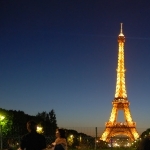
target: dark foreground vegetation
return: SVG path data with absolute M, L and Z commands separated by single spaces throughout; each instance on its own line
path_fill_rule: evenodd
M 0 145 L 3 149 L 7 149 L 10 148 L 13 150 L 17 150 L 19 146 L 20 139 L 23 135 L 27 133 L 26 125 L 27 121 L 31 120 L 35 120 L 38 124 L 39 127 L 42 127 L 42 130 L 39 132 L 44 135 L 46 138 L 47 145 L 51 144 L 55 139 L 55 132 L 58 127 L 57 125 L 57 121 L 55 113 L 56 112 L 52 109 L 51 111 L 47 112 L 44 111 L 40 113 L 37 113 L 37 115 L 33 116 L 26 114 L 22 111 L 11 110 L 7 110 L 0 108 L 0 117 L 3 116 L 6 118 L 0 120 L 0 128 L 1 126 L 0 134 L 0 138 L 2 142 L 2 146 L 0 143 Z M 66 135 L 68 146 L 68 150 L 78 150 L 76 149 L 83 150 L 135 150 L 140 146 L 142 142 L 146 137 L 150 135 L 150 129 L 148 129 L 141 134 L 139 138 L 135 141 L 133 141 L 132 145 L 129 147 L 109 147 L 111 143 L 107 143 L 96 138 L 85 134 L 84 133 L 80 133 L 74 130 L 69 129 L 65 129 L 66 131 Z

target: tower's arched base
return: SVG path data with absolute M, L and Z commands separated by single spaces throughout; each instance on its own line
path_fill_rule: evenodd
M 108 141 L 113 137 L 119 135 L 123 135 L 128 136 L 131 140 L 132 141 L 136 140 L 139 136 L 137 132 L 135 127 L 135 123 L 134 122 L 132 123 L 131 122 L 129 127 L 129 124 L 128 126 L 126 122 L 124 123 L 114 123 L 112 124 L 111 122 L 107 122 L 106 125 L 106 127 L 102 135 L 101 140 L 109 142 Z M 132 126 L 131 125 L 132 124 Z

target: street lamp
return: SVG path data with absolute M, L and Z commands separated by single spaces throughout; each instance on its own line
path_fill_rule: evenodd
M 41 126 L 37 126 L 37 127 L 36 131 L 41 134 L 43 133 L 43 128 Z
M 0 116 L 0 133 L 1 137 L 0 135 L 1 139 L 0 137 L 1 146 L 1 150 L 2 150 L 3 146 L 2 143 L 3 145 L 2 140 L 2 124 L 1 123 L 2 121 L 5 117 L 1 115 Z

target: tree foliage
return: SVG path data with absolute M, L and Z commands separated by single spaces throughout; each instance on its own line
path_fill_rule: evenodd
M 47 113 L 48 112 L 43 111 L 42 113 L 39 113 L 35 116 L 41 120 L 42 121 L 38 123 L 43 127 L 44 133 L 46 136 L 51 136 L 49 135 L 55 136 L 55 132 L 57 127 L 57 122 L 55 113 L 53 109 L 51 111 Z
M 3 136 L 7 137 L 17 136 L 21 136 L 26 133 L 27 133 L 26 123 L 30 120 L 34 120 L 35 121 L 42 127 L 43 127 L 44 135 L 47 136 L 55 135 L 55 131 L 57 127 L 57 122 L 55 113 L 53 109 L 49 112 L 48 113 L 44 111 L 42 113 L 38 113 L 36 116 L 32 116 L 24 113 L 25 112 L 18 110 L 20 111 L 12 110 L 7 110 L 0 108 L 0 115 L 5 116 L 5 117 L 2 122 L 1 120 L 2 130 Z
M 13 124 L 12 119 L 12 115 L 9 115 L 8 111 L 4 109 L 0 108 L 0 115 L 4 116 L 5 117 L 0 123 L 0 124 L 2 127 L 2 132 L 3 136 L 5 136 L 9 133 L 11 132 L 12 128 L 12 122 Z

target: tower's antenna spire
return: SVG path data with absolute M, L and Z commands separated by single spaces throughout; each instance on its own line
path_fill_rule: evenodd
M 123 23 L 119 23 L 121 24 L 121 31 L 119 32 L 123 33 L 122 30 Z
M 121 25 L 120 33 L 119 36 L 124 36 L 123 33 L 123 23 L 120 23 Z

